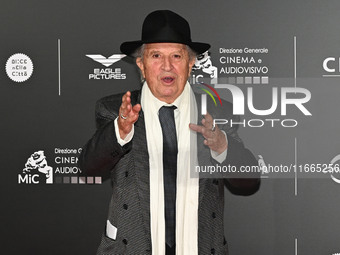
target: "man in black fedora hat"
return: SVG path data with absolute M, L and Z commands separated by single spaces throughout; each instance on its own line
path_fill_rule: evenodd
M 228 254 L 227 244 L 224 238 L 223 213 L 224 207 L 224 186 L 228 187 L 234 194 L 249 195 L 257 191 L 259 184 L 259 178 L 233 178 L 229 175 L 223 175 L 221 179 L 193 178 L 190 170 L 192 165 L 205 164 L 231 165 L 238 167 L 246 165 L 257 165 L 257 161 L 249 150 L 245 148 L 238 136 L 235 128 L 225 125 L 221 128 L 213 126 L 213 116 L 207 113 L 199 125 L 197 100 L 188 82 L 191 69 L 195 62 L 195 55 L 203 53 L 210 48 L 209 44 L 192 41 L 189 24 L 184 18 L 171 11 L 161 10 L 150 13 L 144 20 L 141 40 L 121 43 L 121 50 L 124 54 L 134 57 L 144 80 L 142 90 L 127 92 L 123 95 L 112 95 L 99 100 L 96 106 L 97 131 L 85 146 L 79 159 L 80 166 L 84 173 L 95 176 L 111 174 L 113 192 L 106 227 L 97 254 L 182 254 Z M 237 119 L 232 113 L 231 103 L 224 102 L 223 115 L 233 119 Z

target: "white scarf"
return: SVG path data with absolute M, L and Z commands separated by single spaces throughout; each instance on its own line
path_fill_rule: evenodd
M 179 111 L 176 120 L 176 124 L 178 144 L 177 171 L 176 215 L 176 255 L 198 254 L 198 213 L 199 179 L 190 177 L 190 167 L 197 163 L 197 146 L 196 133 L 189 129 L 189 123 L 197 123 L 197 107 L 195 97 L 188 81 L 181 95 L 175 101 L 172 105 L 175 105 Z M 158 112 L 160 107 L 167 104 L 154 97 L 145 81 L 142 90 L 141 103 L 145 118 L 146 135 L 148 148 L 150 170 L 149 174 L 150 178 L 150 214 L 152 250 L 152 255 L 165 255 L 165 225 L 164 202 L 163 163 L 162 157 L 163 153 L 162 131 L 158 116 Z

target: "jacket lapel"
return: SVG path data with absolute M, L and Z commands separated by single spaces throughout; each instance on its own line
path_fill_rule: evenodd
M 151 241 L 150 218 L 150 197 L 149 174 L 149 158 L 147 146 L 145 126 L 143 111 L 141 110 L 137 121 L 134 126 L 135 130 L 132 145 L 134 153 L 133 155 L 134 159 L 134 165 L 136 176 L 138 195 L 140 200 L 141 212 L 142 214 L 144 227 L 147 239 L 148 239 L 151 247 Z M 136 103 L 140 103 L 140 92 L 135 103 L 134 101 L 132 104 Z

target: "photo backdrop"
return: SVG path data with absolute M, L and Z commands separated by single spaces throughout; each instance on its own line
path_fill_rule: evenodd
M 225 233 L 231 255 L 340 254 L 338 231 L 340 227 L 340 170 L 340 115 L 338 98 L 340 94 L 340 1 L 292 1 L 239 1 L 233 0 L 189 1 L 83 1 L 1 0 L 0 11 L 0 59 L 1 131 L 1 220 L 2 254 L 95 254 L 105 225 L 110 195 L 110 182 L 102 182 L 101 177 L 85 178 L 77 166 L 77 159 L 82 147 L 95 131 L 94 111 L 95 103 L 101 97 L 140 88 L 139 75 L 132 59 L 120 55 L 119 47 L 122 42 L 140 39 L 142 22 L 147 14 L 158 9 L 170 9 L 185 17 L 190 23 L 193 40 L 211 43 L 211 49 L 197 61 L 190 80 L 194 88 L 204 82 L 213 86 L 227 84 L 236 86 L 242 92 L 244 109 L 241 118 L 239 133 L 245 144 L 258 158 L 264 169 L 261 188 L 256 194 L 248 197 L 235 196 L 226 190 L 225 217 Z M 232 101 L 236 98 L 229 89 L 221 88 L 217 90 L 222 98 Z

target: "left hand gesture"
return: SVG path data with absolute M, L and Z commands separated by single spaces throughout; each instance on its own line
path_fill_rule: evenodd
M 227 141 L 225 136 L 221 130 L 219 129 L 217 125 L 213 126 L 213 120 L 212 116 L 208 113 L 207 113 L 202 120 L 202 125 L 203 126 L 190 123 L 189 128 L 194 131 L 202 134 L 205 138 L 204 143 L 207 146 L 212 150 L 218 152 L 216 153 L 220 154 L 225 151 L 228 147 Z

